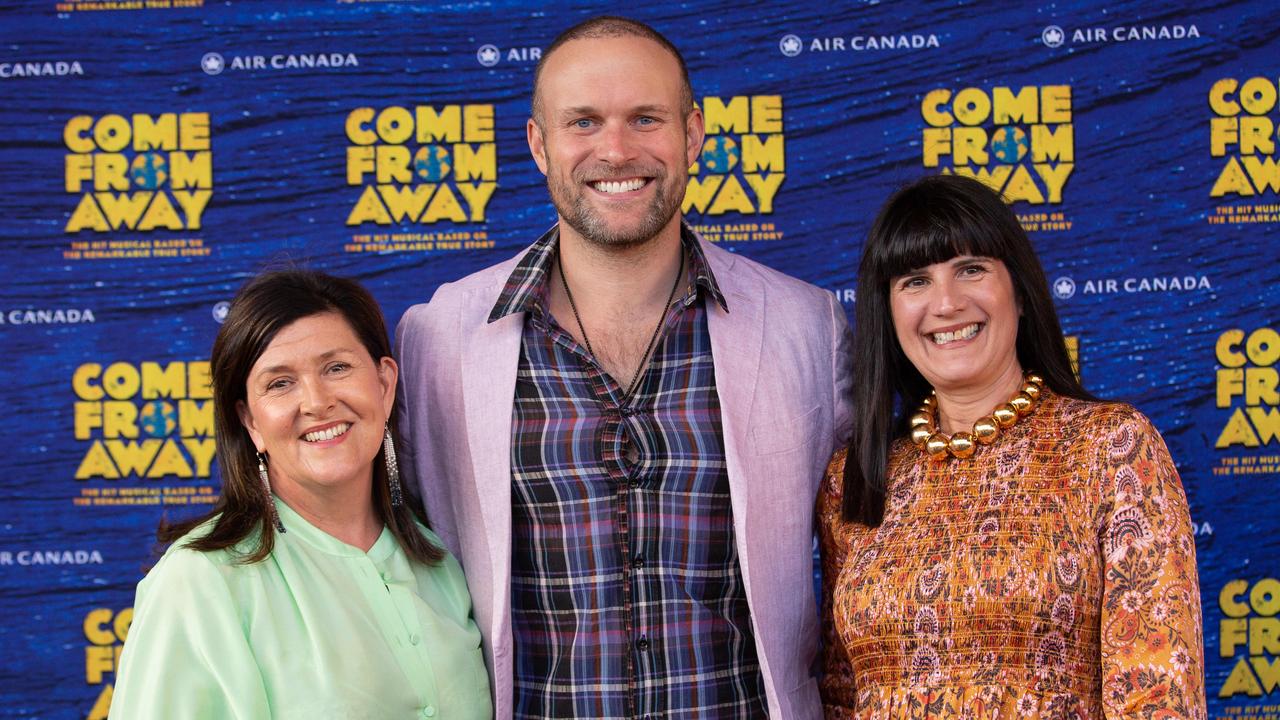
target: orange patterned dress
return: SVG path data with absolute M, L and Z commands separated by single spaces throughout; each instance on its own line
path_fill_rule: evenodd
M 876 529 L 840 519 L 844 450 L 832 459 L 818 501 L 823 574 L 825 673 L 821 686 L 827 718 L 1041 718 L 1050 719 L 1157 718 L 1201 720 L 1205 715 L 1201 618 L 1193 536 L 1185 494 L 1164 442 L 1147 419 L 1128 405 L 1065 399 L 1046 391 L 1037 410 L 966 460 L 933 461 L 906 439 L 894 444 L 889 461 L 890 486 L 884 522 Z

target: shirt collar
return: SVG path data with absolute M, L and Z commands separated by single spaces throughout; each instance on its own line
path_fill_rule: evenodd
M 490 323 L 514 313 L 531 311 L 539 302 L 554 262 L 559 241 L 559 226 L 555 225 L 539 238 L 517 264 L 508 278 L 488 318 Z M 692 279 L 680 301 L 687 306 L 695 300 L 700 290 L 704 291 L 728 313 L 727 304 L 707 261 L 701 245 L 701 239 L 687 223 L 681 222 L 681 240 L 689 260 L 688 277 Z

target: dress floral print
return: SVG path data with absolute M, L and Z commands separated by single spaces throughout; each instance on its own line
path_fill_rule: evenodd
M 1205 717 L 1199 595 L 1191 523 L 1181 483 L 1162 439 L 1145 417 L 1127 405 L 1064 399 L 1046 391 L 1037 410 L 970 458 L 934 461 L 905 439 L 894 444 L 889 461 L 890 486 L 884 521 L 877 529 L 843 521 L 840 516 L 845 450 L 832 459 L 818 501 L 823 574 L 825 673 L 821 686 L 827 718 L 890 718 L 1201 719 Z

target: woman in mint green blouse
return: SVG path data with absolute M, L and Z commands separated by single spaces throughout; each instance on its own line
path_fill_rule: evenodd
M 209 516 L 161 528 L 157 536 L 171 547 L 138 587 L 133 623 L 123 652 L 110 712 L 111 718 L 491 718 L 489 684 L 462 570 L 427 527 L 425 517 L 402 499 L 392 440 L 396 371 L 379 306 L 358 283 L 311 272 L 290 271 L 259 276 L 239 292 L 216 339 L 211 357 L 217 448 L 224 493 Z

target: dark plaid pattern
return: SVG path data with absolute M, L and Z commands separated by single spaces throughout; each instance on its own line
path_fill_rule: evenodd
M 734 538 L 733 519 L 707 318 L 707 303 L 725 304 L 694 234 L 685 227 L 686 279 L 669 309 L 652 359 L 631 402 L 619 404 L 624 390 L 546 311 L 546 290 L 558 240 L 556 229 L 543 236 L 515 268 L 490 318 L 527 312 L 512 424 L 512 606 L 516 718 L 758 718 L 766 716 L 764 693 Z

